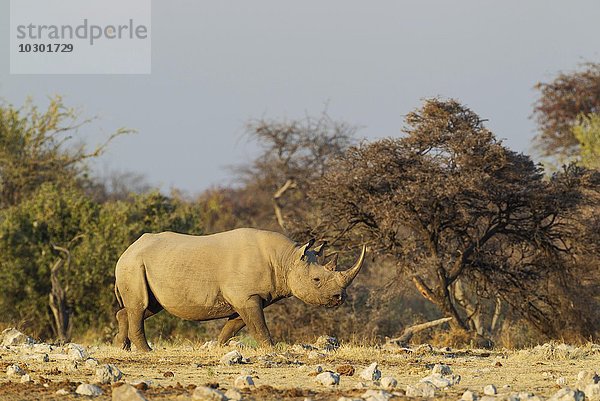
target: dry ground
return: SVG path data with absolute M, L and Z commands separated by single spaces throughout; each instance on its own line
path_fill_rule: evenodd
M 556 392 L 559 387 L 556 383 L 557 378 L 564 377 L 568 385 L 574 385 L 579 370 L 600 370 L 600 346 L 592 345 L 578 348 L 546 344 L 543 348 L 517 351 L 499 350 L 458 350 L 422 348 L 409 352 L 399 350 L 392 352 L 373 347 L 345 346 L 317 358 L 298 347 L 279 345 L 273 349 L 240 349 L 243 356 L 249 359 L 249 363 L 222 367 L 218 360 L 233 347 L 201 348 L 199 344 L 183 346 L 157 346 L 152 353 L 127 352 L 108 346 L 93 346 L 87 348 L 90 355 L 102 364 L 114 364 L 122 371 L 126 382 L 151 381 L 144 395 L 151 400 L 190 399 L 194 386 L 211 384 L 224 390 L 232 387 L 234 379 L 242 373 L 254 376 L 256 389 L 244 393 L 245 399 L 266 400 L 302 400 L 306 397 L 316 400 L 335 400 L 342 395 L 359 397 L 366 389 L 355 389 L 362 382 L 358 375 L 363 368 L 376 360 L 384 376 L 392 376 L 398 379 L 398 392 L 429 374 L 433 364 L 442 363 L 451 366 L 453 373 L 461 375 L 462 379 L 458 385 L 440 392 L 439 399 L 457 400 L 467 388 L 481 393 L 484 385 L 495 384 L 501 394 L 528 391 L 546 397 Z M 80 382 L 93 383 L 95 369 L 80 362 L 76 368 L 73 362 L 63 357 L 60 352 L 50 353 L 50 362 L 37 361 L 34 355 L 22 350 L 17 353 L 15 348 L 1 348 L 0 353 L 0 400 L 58 400 L 89 399 L 73 392 Z M 354 376 L 342 376 L 340 385 L 334 388 L 318 385 L 310 374 L 318 364 L 332 372 L 341 364 L 352 364 L 356 369 Z M 34 383 L 21 384 L 18 379 L 5 374 L 7 366 L 17 362 L 31 377 Z M 102 385 L 105 394 L 95 399 L 110 400 L 111 385 Z M 56 395 L 55 391 L 62 388 L 70 391 L 70 395 Z M 367 388 L 379 388 L 375 384 L 369 383 Z M 393 399 L 407 398 L 399 395 Z

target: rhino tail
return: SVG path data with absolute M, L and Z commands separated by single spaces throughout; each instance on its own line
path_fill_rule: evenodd
M 116 282 L 115 281 L 114 289 L 115 295 L 118 303 L 120 307 L 120 308 L 124 308 L 124 304 L 121 296 Z

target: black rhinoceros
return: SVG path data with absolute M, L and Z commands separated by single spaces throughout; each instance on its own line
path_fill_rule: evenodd
M 122 309 L 117 312 L 119 330 L 114 344 L 129 350 L 132 341 L 139 350 L 150 351 L 144 332 L 144 320 L 164 309 L 174 315 L 187 320 L 203 321 L 224 318 L 229 318 L 217 339 L 223 344 L 246 325 L 252 336 L 263 345 L 272 345 L 272 340 L 264 319 L 264 308 L 284 298 L 294 296 L 309 304 L 333 307 L 344 302 L 347 288 L 358 273 L 364 261 L 365 246 L 353 267 L 345 271 L 336 271 L 337 256 L 323 266 L 323 247 L 319 250 L 311 250 L 314 240 L 302 246 L 298 246 L 282 234 L 255 229 L 243 228 L 211 235 L 196 236 L 167 232 L 143 235 L 122 254 L 116 266 L 115 294 Z

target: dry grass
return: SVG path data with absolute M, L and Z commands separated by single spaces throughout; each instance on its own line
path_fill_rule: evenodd
M 220 366 L 219 360 L 231 347 L 204 349 L 199 344 L 185 343 L 179 344 L 156 344 L 153 353 L 126 352 L 109 346 L 92 346 L 88 348 L 90 355 L 102 364 L 109 363 L 116 365 L 124 374 L 124 380 L 128 382 L 147 380 L 152 381 L 145 395 L 152 400 L 189 399 L 194 385 L 217 384 L 223 389 L 231 388 L 234 380 L 240 373 L 253 374 L 257 389 L 246 394 L 247 399 L 266 400 L 284 399 L 303 400 L 305 396 L 317 400 L 337 399 L 341 395 L 360 396 L 366 389 L 357 390 L 356 386 L 361 383 L 357 373 L 373 361 L 377 361 L 384 376 L 394 376 L 398 381 L 400 389 L 405 389 L 407 384 L 414 384 L 429 374 L 434 363 L 450 364 L 454 373 L 462 376 L 460 384 L 440 392 L 439 398 L 457 400 L 467 388 L 481 393 L 483 386 L 492 383 L 503 393 L 529 391 L 546 397 L 557 391 L 556 378 L 565 377 L 568 385 L 574 385 L 579 371 L 600 366 L 600 346 L 592 345 L 576 348 L 555 343 L 522 351 L 464 349 L 460 350 L 423 348 L 413 352 L 388 352 L 379 348 L 354 345 L 344 345 L 336 351 L 311 359 L 310 351 L 279 343 L 274 349 L 244 348 L 240 351 L 251 363 L 231 366 Z M 61 387 L 72 391 L 79 382 L 93 382 L 95 369 L 80 363 L 76 369 L 72 361 L 61 359 L 60 354 L 50 354 L 51 362 L 40 362 L 23 353 L 2 349 L 0 353 L 0 364 L 3 373 L 8 365 L 18 363 L 32 376 L 33 384 L 11 383 L 6 374 L 0 374 L 0 400 L 83 399 L 73 394 L 61 397 L 54 393 Z M 352 364 L 357 372 L 353 377 L 342 376 L 340 385 L 333 389 L 317 385 L 310 373 L 318 365 L 333 371 L 341 364 Z M 111 386 L 103 385 L 104 395 L 96 399 L 110 400 Z M 372 388 L 378 388 L 373 384 L 368 385 Z

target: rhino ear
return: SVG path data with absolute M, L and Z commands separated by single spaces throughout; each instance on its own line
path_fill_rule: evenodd
M 334 253 L 333 256 L 329 262 L 325 265 L 324 266 L 325 269 L 331 271 L 336 271 L 337 269 L 338 253 Z
M 325 259 L 325 249 L 327 245 L 327 241 L 324 241 L 319 247 L 315 249 L 315 255 L 319 264 L 323 264 Z
M 304 260 L 305 260 L 307 256 L 307 252 L 308 252 L 315 242 L 315 239 L 314 238 L 310 239 L 308 243 L 300 247 L 303 249 L 301 258 L 299 259 Z

